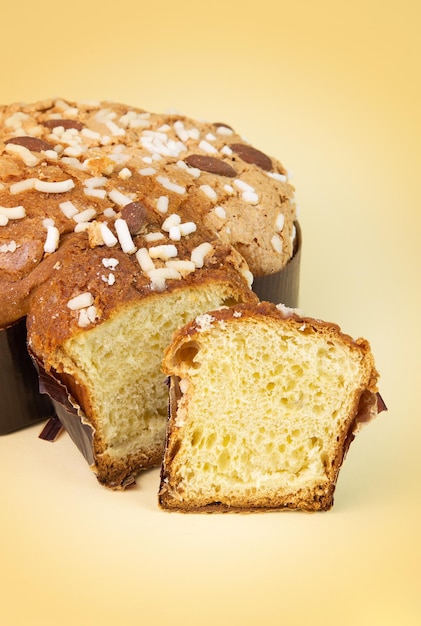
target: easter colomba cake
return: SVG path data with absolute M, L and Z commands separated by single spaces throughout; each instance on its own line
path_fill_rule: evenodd
M 27 317 L 29 349 L 41 373 L 45 372 L 64 387 L 75 415 L 69 431 L 78 418 L 89 435 L 89 461 L 100 482 L 117 490 L 131 483 L 139 470 L 160 463 L 165 440 L 166 393 L 160 359 L 173 331 L 205 311 L 240 302 L 256 302 L 257 298 L 251 289 L 254 276 L 270 275 L 283 269 L 292 257 L 296 237 L 294 191 L 281 164 L 244 141 L 228 124 L 198 122 L 177 114 L 155 114 L 130 106 L 109 102 L 71 102 L 58 98 L 31 104 L 16 104 L 0 107 L 0 329 Z

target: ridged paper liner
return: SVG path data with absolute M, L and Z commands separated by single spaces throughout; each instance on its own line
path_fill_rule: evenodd
M 13 325 L 0 331 L 0 391 L 1 395 L 0 418 L 0 435 L 6 434 L 34 424 L 55 414 L 52 404 L 48 397 L 39 393 L 39 385 L 38 374 L 28 353 L 26 345 L 26 324 L 24 318 Z
M 51 374 L 45 372 L 41 366 L 38 366 L 39 370 L 40 391 L 49 396 L 55 409 L 56 415 L 54 420 L 51 418 L 39 437 L 50 441 L 55 439 L 50 436 L 50 428 L 55 432 L 57 418 L 68 433 L 73 441 L 90 465 L 94 464 L 93 447 L 93 427 L 89 424 L 79 406 L 72 401 L 65 385 Z

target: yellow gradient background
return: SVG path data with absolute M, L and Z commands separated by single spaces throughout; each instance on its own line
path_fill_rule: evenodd
M 260 149 L 279 158 L 293 174 L 304 238 L 300 306 L 307 314 L 337 322 L 348 333 L 370 339 L 381 376 L 381 391 L 390 410 L 364 429 L 353 444 L 339 477 L 334 509 L 326 514 L 283 513 L 199 516 L 162 513 L 157 506 L 158 469 L 143 475 L 134 489 L 117 494 L 100 487 L 80 454 L 66 435 L 53 445 L 38 440 L 38 426 L 0 438 L 0 621 L 6 626 L 211 625 L 264 625 L 418 626 L 421 622 L 421 480 L 420 253 L 421 87 L 421 10 L 416 0 L 335 2 L 331 0 L 287 2 L 281 0 L 192 2 L 188 0 L 152 2 L 135 1 L 12 2 L 5 0 L 2 13 L 0 102 L 31 101 L 55 95 L 75 99 L 113 99 L 156 111 L 174 108 L 188 115 L 231 124 Z

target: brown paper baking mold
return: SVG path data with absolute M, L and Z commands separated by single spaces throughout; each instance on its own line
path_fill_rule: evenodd
M 40 394 L 38 376 L 36 369 L 28 353 L 26 345 L 26 327 L 25 318 L 7 328 L 0 331 L 0 391 L 1 395 L 0 414 L 0 435 L 7 434 L 51 417 L 54 413 L 51 401 L 46 395 Z

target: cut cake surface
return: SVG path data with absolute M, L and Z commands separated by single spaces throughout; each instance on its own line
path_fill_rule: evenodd
M 299 316 L 283 308 L 267 303 L 236 306 L 202 315 L 177 333 L 165 356 L 164 369 L 171 378 L 171 408 L 159 499 L 162 508 L 183 511 L 246 511 L 276 509 L 326 510 L 330 508 L 339 471 L 350 442 L 361 424 L 376 414 L 377 373 L 368 342 L 363 339 L 354 340 L 340 331 L 337 325 Z

